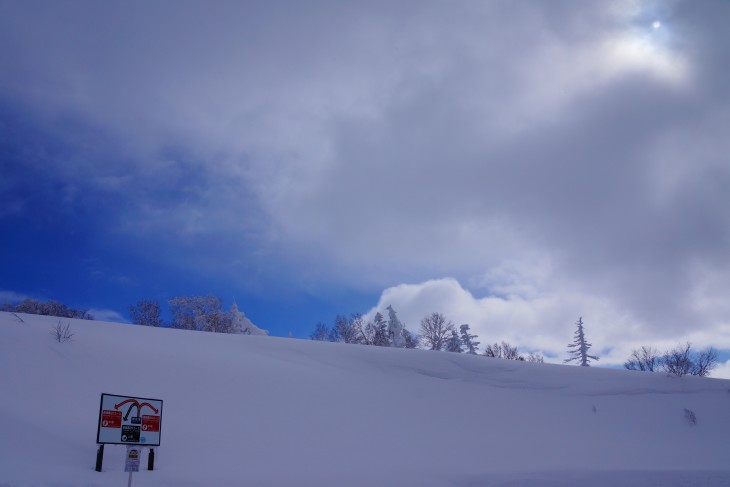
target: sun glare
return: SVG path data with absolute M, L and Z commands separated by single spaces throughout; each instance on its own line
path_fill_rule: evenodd
M 677 54 L 654 42 L 649 38 L 634 33 L 613 39 L 606 45 L 604 53 L 608 68 L 615 74 L 633 71 L 645 71 L 662 80 L 673 83 L 680 83 L 686 80 L 687 68 L 685 60 Z
M 660 12 L 653 8 L 648 8 L 637 1 L 627 0 L 617 18 L 625 25 L 624 29 L 619 29 L 608 35 L 602 49 L 604 68 L 609 77 L 629 72 L 645 72 L 660 80 L 673 84 L 681 85 L 688 81 L 689 69 L 688 61 L 677 48 L 671 27 L 664 24 Z

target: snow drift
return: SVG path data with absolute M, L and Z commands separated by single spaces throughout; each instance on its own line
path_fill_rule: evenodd
M 99 401 L 101 392 L 163 399 L 162 438 L 154 470 L 134 474 L 133 486 L 567 486 L 730 485 L 730 381 L 582 367 L 525 363 L 450 353 L 347 345 L 260 336 L 226 335 L 67 319 L 74 334 L 70 343 L 57 343 L 50 334 L 60 318 L 0 312 L 0 486 L 126 486 L 122 446 L 107 445 L 103 473 L 94 472 Z

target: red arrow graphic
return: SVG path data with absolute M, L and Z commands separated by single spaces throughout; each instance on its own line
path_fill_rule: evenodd
M 142 407 L 147 406 L 155 412 L 156 414 L 159 413 L 158 409 L 157 409 L 149 403 L 148 402 L 144 402 L 138 405 L 141 412 L 141 410 Z M 138 413 L 140 414 L 142 413 Z
M 130 402 L 134 403 L 138 408 L 140 407 L 139 402 L 134 399 L 127 399 L 117 404 L 114 405 L 115 409 L 118 409 L 123 405 Z

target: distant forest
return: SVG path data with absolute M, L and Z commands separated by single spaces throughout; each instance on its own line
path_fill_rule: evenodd
M 455 325 L 437 311 L 421 319 L 419 333 L 412 333 L 398 318 L 393 306 L 387 306 L 388 320 L 378 311 L 371 321 L 365 322 L 364 316 L 356 312 L 349 316 L 337 315 L 331 328 L 320 321 L 310 335 L 310 340 L 400 348 L 413 348 L 469 354 L 502 359 L 543 363 L 545 358 L 540 354 L 533 352 L 526 354 L 519 353 L 518 348 L 505 341 L 485 345 L 484 353 L 479 353 L 477 335 L 472 334 L 468 324 L 460 324 L 458 332 Z M 173 319 L 167 324 L 161 319 L 159 302 L 142 300 L 128 307 L 133 323 L 142 326 L 164 327 L 221 333 L 267 335 L 268 332 L 257 327 L 234 305 L 230 311 L 223 311 L 221 298 L 209 296 L 178 296 L 169 301 Z M 624 364 L 625 369 L 649 372 L 663 372 L 673 375 L 707 376 L 719 363 L 717 352 L 711 347 L 698 351 L 688 342 L 662 353 L 649 345 L 633 350 Z M 95 318 L 86 310 L 73 308 L 56 301 L 40 301 L 28 298 L 14 304 L 7 303 L 0 306 L 0 311 L 90 320 Z M 588 353 L 592 345 L 586 339 L 582 317 L 576 323 L 575 337 L 567 350 L 570 357 L 563 362 L 575 361 L 584 366 L 599 358 Z M 65 333 L 71 333 L 66 324 Z
M 50 300 L 45 302 L 32 299 L 25 299 L 16 304 L 7 303 L 0 306 L 0 311 L 40 315 L 80 319 L 93 320 L 94 318 L 87 310 L 71 308 L 64 304 L 59 302 Z

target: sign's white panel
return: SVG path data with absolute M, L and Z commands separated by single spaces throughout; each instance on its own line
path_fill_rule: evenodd
M 156 399 L 141 398 L 108 394 L 102 394 L 99 415 L 99 420 L 97 434 L 97 443 L 155 446 L 160 446 L 162 406 L 163 401 Z

